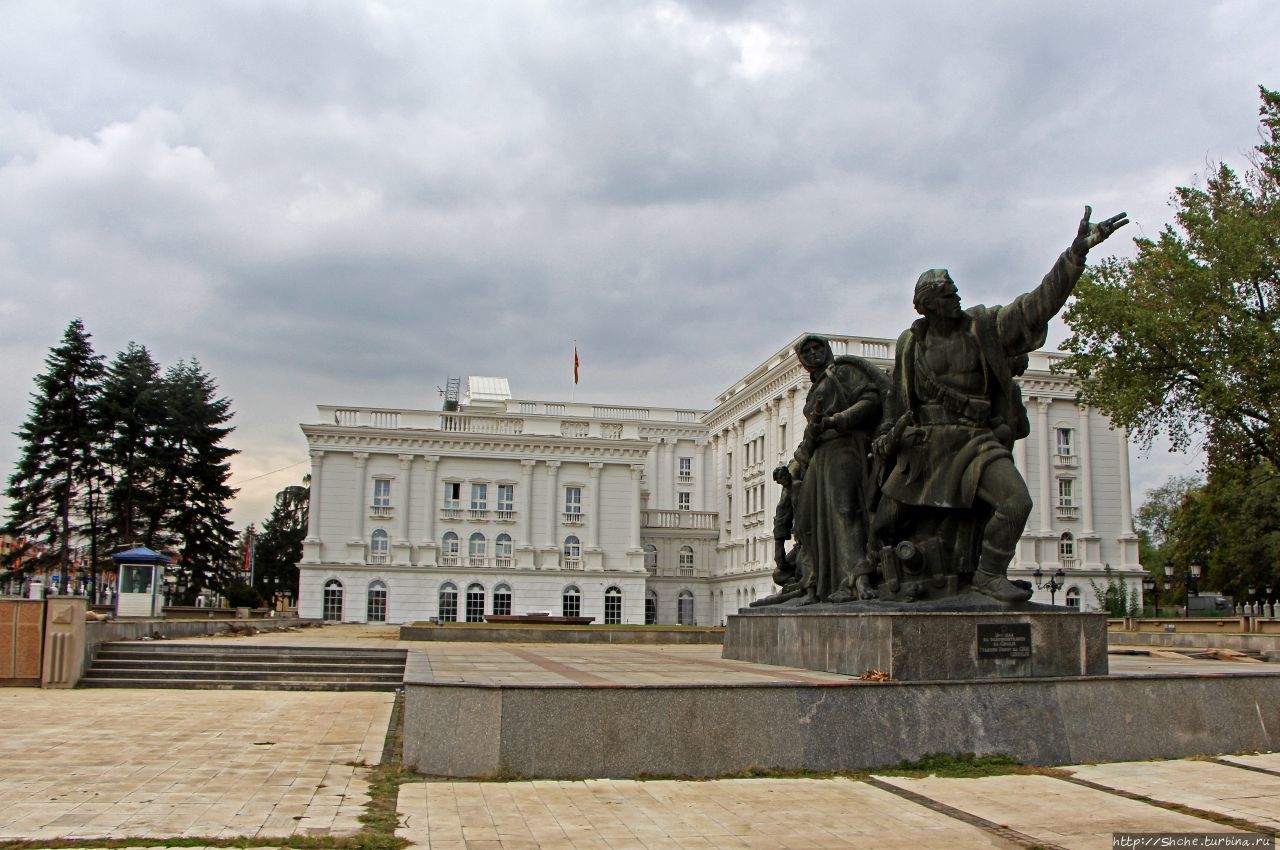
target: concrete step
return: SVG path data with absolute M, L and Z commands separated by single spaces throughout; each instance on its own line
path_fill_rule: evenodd
M 93 669 L 142 670 L 173 670 L 196 669 L 219 670 L 274 670 L 304 672 L 320 672 L 331 671 L 347 674 L 400 672 L 404 667 L 404 661 L 379 664 L 361 662 L 349 664 L 326 659 L 322 661 L 220 659 L 210 660 L 174 659 L 161 657 L 146 659 L 132 659 L 99 656 L 94 660 Z
M 308 691 L 396 691 L 400 686 L 400 682 L 385 683 L 331 681 L 296 682 L 265 680 L 230 681 L 210 679 L 197 679 L 180 681 L 144 678 L 132 679 L 110 679 L 90 675 L 81 679 L 78 686 L 93 688 L 131 688 L 225 690 L 238 689 L 253 690 Z
M 368 690 L 394 690 L 402 684 L 407 651 L 394 648 L 379 649 L 358 648 L 247 646 L 232 644 L 211 644 L 205 645 L 129 642 L 103 643 L 81 683 L 84 687 L 141 687 L 209 689 Z

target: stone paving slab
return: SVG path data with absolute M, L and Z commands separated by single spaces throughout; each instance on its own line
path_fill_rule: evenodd
M 424 850 L 550 850 L 554 848 L 608 848 L 612 850 L 665 850 L 669 848 L 796 848 L 952 848 L 1008 848 L 1018 846 L 984 830 L 863 783 L 844 779 L 744 779 L 701 782 L 606 780 L 487 783 L 432 782 L 401 785 L 398 806 L 403 826 L 396 833 Z
M 1176 761 L 1136 762 L 1073 766 L 1065 768 L 1081 779 L 1165 802 L 1175 803 L 1237 818 L 1272 829 L 1280 829 L 1280 777 L 1207 761 L 1180 760 Z
M 1256 768 L 1273 771 L 1280 775 L 1280 753 L 1259 753 L 1261 754 L 1237 755 L 1229 755 L 1219 756 L 1221 760 Z
M 0 839 L 230 837 L 354 834 L 367 799 L 367 767 L 379 761 L 395 695 L 386 693 L 327 693 L 105 689 L 73 690 L 1 689 L 0 714 L 6 721 L 0 742 Z
M 927 778 L 876 777 L 883 781 L 1028 835 L 1039 841 L 1075 850 L 1111 850 L 1113 832 L 1232 832 L 1218 824 L 1047 776 L 1029 775 L 1008 775 L 990 777 L 957 779 L 932 776 Z

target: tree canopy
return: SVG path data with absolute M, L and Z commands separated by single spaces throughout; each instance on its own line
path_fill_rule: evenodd
M 23 560 L 23 567 L 59 563 L 65 580 L 73 549 L 86 548 L 92 570 L 105 564 L 109 552 L 141 544 L 154 549 L 178 548 L 176 568 L 190 597 L 205 585 L 221 590 L 235 544 L 227 503 L 235 492 L 229 485 L 230 459 L 236 452 L 222 443 L 232 431 L 230 401 L 218 396 L 215 382 L 196 360 L 180 362 L 162 373 L 146 348 L 133 342 L 104 369 L 101 356 L 93 353 L 89 335 L 78 319 L 69 324 L 62 344 L 50 350 L 45 373 L 37 377 L 30 417 L 18 433 L 22 452 L 6 491 L 11 501 L 4 531 L 26 542 L 26 550 L 43 543 L 41 560 Z M 24 549 L 17 549 L 10 561 L 24 556 Z
M 1081 397 L 1107 414 L 1114 423 L 1130 430 L 1138 444 L 1148 446 L 1159 433 L 1167 434 L 1174 450 L 1185 450 L 1202 439 L 1211 459 L 1247 466 L 1259 460 L 1280 471 L 1280 259 L 1280 93 L 1261 87 L 1261 142 L 1255 149 L 1251 168 L 1242 175 L 1223 163 L 1207 173 L 1203 186 L 1177 187 L 1172 196 L 1175 223 L 1164 226 L 1156 239 L 1136 238 L 1137 256 L 1131 259 L 1108 259 L 1085 273 L 1063 318 L 1073 333 L 1063 346 L 1069 353 L 1059 368 L 1074 371 L 1082 387 Z

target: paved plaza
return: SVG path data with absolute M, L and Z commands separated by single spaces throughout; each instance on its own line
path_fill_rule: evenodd
M 0 688 L 0 715 L 6 719 L 0 745 L 0 839 L 109 838 L 197 836 L 222 838 L 352 834 L 361 828 L 357 819 L 368 801 L 365 766 L 380 761 L 394 696 L 386 693 L 318 693 L 144 689 L 49 690 Z
M 1110 848 L 1113 831 L 1184 832 L 1267 831 L 1280 830 L 1280 753 L 1189 760 L 1068 766 L 1057 772 L 962 778 L 880 776 L 726 779 L 713 781 L 617 780 L 483 782 L 414 780 L 399 787 L 399 837 L 433 850 L 604 850 L 678 848 Z M 368 800 L 369 766 L 379 762 L 393 706 L 394 694 L 154 690 L 48 690 L 0 689 L 7 734 L 0 741 L 0 840 L 345 837 L 355 833 Z M 598 646 L 400 642 L 393 627 L 332 626 L 248 637 L 187 639 L 260 645 L 399 646 L 410 649 L 410 669 L 417 677 L 453 681 L 608 687 L 630 684 L 848 682 L 848 677 L 722 660 L 715 646 Z M 1280 666 L 1141 656 L 1112 656 L 1114 675 L 1280 673 Z

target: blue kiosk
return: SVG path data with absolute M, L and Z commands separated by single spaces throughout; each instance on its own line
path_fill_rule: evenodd
M 165 568 L 170 562 L 169 558 L 146 547 L 138 547 L 111 556 L 117 570 L 115 613 L 117 617 L 163 617 L 164 598 L 163 593 Z

